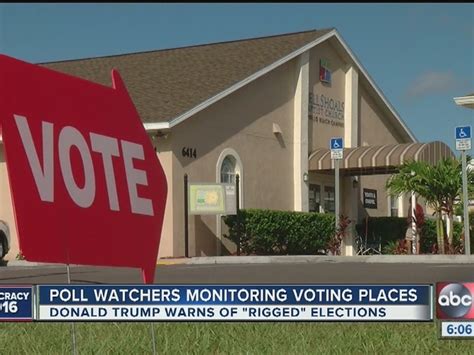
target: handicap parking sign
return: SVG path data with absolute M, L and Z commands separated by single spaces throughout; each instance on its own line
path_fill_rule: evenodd
M 343 138 L 341 137 L 335 137 L 330 139 L 331 159 L 335 159 L 340 160 L 338 159 L 343 159 Z
M 460 127 L 456 127 L 456 139 L 472 138 L 471 137 L 471 127 L 469 126 L 458 126 Z
M 470 150 L 471 148 L 471 126 L 457 126 L 459 127 L 455 127 L 456 149 L 457 150 Z
M 330 143 L 330 148 L 331 150 L 338 149 L 343 149 L 343 138 L 341 137 L 334 137 L 336 138 L 331 138 Z

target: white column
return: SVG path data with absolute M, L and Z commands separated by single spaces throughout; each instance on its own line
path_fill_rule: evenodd
M 345 92 L 344 115 L 344 139 L 345 147 L 358 147 L 358 72 L 351 66 L 345 74 Z
M 308 186 L 308 182 L 303 181 L 304 174 L 308 172 L 308 111 L 309 89 L 309 52 L 307 51 L 298 57 L 297 68 L 297 80 L 294 101 L 294 135 L 293 139 L 294 143 L 293 172 L 294 170 L 294 211 L 309 211 Z
M 398 205 L 398 217 L 403 217 L 404 206 L 403 199 L 403 195 L 400 195 L 397 200 Z
M 415 194 L 413 191 L 411 194 L 411 209 L 410 213 L 411 219 L 412 241 L 412 254 L 416 254 L 416 244 L 417 240 L 416 231 L 415 214 L 416 208 L 416 199 Z
M 358 147 L 358 77 L 358 72 L 351 66 L 347 71 L 345 75 L 345 92 L 344 115 L 344 144 L 345 148 Z M 352 222 L 349 226 L 347 235 L 343 244 L 343 254 L 347 256 L 351 256 L 355 254 L 354 245 L 354 239 L 356 231 L 355 226 L 357 222 L 358 212 L 359 186 L 350 186 L 350 197 L 351 201 L 349 215 Z M 352 185 L 352 179 L 344 179 L 349 183 Z
M 391 196 L 387 194 L 387 211 L 386 216 L 389 217 L 391 216 L 391 204 L 392 198 Z

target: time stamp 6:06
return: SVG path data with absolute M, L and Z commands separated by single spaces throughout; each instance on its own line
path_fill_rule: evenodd
M 463 322 L 457 321 L 451 321 L 447 322 L 445 321 L 441 323 L 441 337 L 463 337 L 470 338 L 468 337 L 474 338 L 474 322 L 462 321 Z

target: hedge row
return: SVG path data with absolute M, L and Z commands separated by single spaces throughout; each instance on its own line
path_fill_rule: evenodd
M 356 225 L 356 230 L 358 235 L 364 238 L 367 234 L 367 241 L 378 241 L 380 237 L 382 249 L 383 249 L 389 244 L 405 237 L 405 233 L 407 228 L 407 219 L 402 217 L 370 217 L 369 216 L 367 226 L 365 222 Z
M 437 243 L 436 226 L 436 220 L 426 220 L 424 225 L 421 231 L 420 244 L 420 251 L 423 253 L 431 253 L 434 245 Z M 461 243 L 461 236 L 463 228 L 463 223 L 458 222 L 454 222 L 453 237 L 453 246 L 456 248 L 460 247 Z M 470 237 L 471 251 L 474 251 L 474 239 Z M 471 226 L 471 232 L 472 230 L 472 223 Z
M 363 223 L 356 225 L 356 228 L 358 235 L 365 237 L 367 228 L 367 240 L 378 240 L 380 235 L 382 249 L 389 245 L 393 245 L 394 242 L 405 238 L 406 231 L 408 226 L 406 217 L 369 217 L 367 226 Z M 426 219 L 420 234 L 420 253 L 431 253 L 435 244 L 437 243 L 436 226 L 436 221 L 431 219 Z M 454 248 L 460 246 L 461 242 L 461 235 L 463 227 L 463 224 L 458 222 L 454 222 L 453 239 Z M 471 232 L 473 228 L 474 213 L 470 213 L 470 218 Z M 471 238 L 471 250 L 474 251 L 474 238 Z
M 311 255 L 327 249 L 330 239 L 335 235 L 335 215 L 329 214 L 248 209 L 240 211 L 239 216 L 224 216 L 224 222 L 229 226 L 229 234 L 224 236 L 238 245 L 238 229 L 240 229 L 240 241 L 241 253 L 249 255 Z M 369 217 L 367 226 L 363 223 L 356 225 L 358 235 L 365 236 L 367 227 L 368 241 L 376 240 L 380 237 L 382 249 L 404 238 L 407 230 L 407 217 Z M 427 219 L 421 231 L 420 246 L 420 253 L 431 253 L 437 241 L 435 220 Z M 453 241 L 455 247 L 459 246 L 462 229 L 462 223 L 454 222 Z M 474 224 L 474 213 L 470 213 L 471 232 Z M 474 253 L 474 237 L 471 233 L 471 249 Z
M 237 230 L 240 228 L 241 236 L 240 241 L 241 253 L 249 255 L 306 255 L 317 254 L 319 250 L 326 249 L 329 241 L 335 235 L 335 215 L 326 214 L 249 209 L 245 210 L 241 210 L 239 216 L 226 216 L 223 221 L 229 226 L 229 235 L 223 235 L 237 244 L 238 240 Z
M 469 213 L 470 227 L 471 232 L 474 231 L 474 211 Z

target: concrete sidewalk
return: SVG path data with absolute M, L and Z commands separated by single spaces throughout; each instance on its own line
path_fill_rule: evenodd
M 381 255 L 343 256 L 290 255 L 286 256 L 223 256 L 179 258 L 167 258 L 158 260 L 156 265 L 177 265 L 181 264 L 190 265 L 221 264 L 270 264 L 319 263 L 411 263 L 434 264 L 474 264 L 474 255 L 469 256 L 463 255 Z M 23 260 L 13 260 L 8 262 L 8 266 L 57 266 L 63 264 L 51 264 L 34 262 L 30 262 Z

